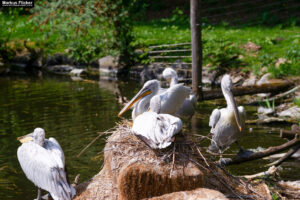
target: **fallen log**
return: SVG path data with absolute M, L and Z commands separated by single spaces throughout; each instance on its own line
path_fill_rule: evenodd
M 294 124 L 291 126 L 291 130 L 287 130 L 281 129 L 280 132 L 280 137 L 284 138 L 291 139 L 295 138 L 296 135 L 300 135 L 300 129 L 298 125 L 297 124 Z
M 257 152 L 256 152 L 247 157 L 240 157 L 228 158 L 224 164 L 224 165 L 228 165 L 237 164 L 241 163 L 258 159 L 283 151 L 288 149 L 293 146 L 298 145 L 300 144 L 300 141 L 298 137 L 295 138 L 281 145 L 273 147 L 268 147 L 270 148 Z
M 249 180 L 251 180 L 255 179 L 268 175 L 266 176 L 274 175 L 277 171 L 277 167 L 273 166 L 271 166 L 267 171 L 258 173 L 257 174 L 249 175 L 240 176 Z
M 267 165 L 268 166 L 278 166 L 289 158 L 300 149 L 300 144 L 298 145 L 296 145 L 291 148 L 286 154 L 276 161 Z
M 259 85 L 248 86 L 236 87 L 233 88 L 233 95 L 235 96 L 239 96 L 255 94 L 262 93 L 275 93 L 277 94 L 282 91 L 286 90 L 295 84 L 291 83 L 293 82 L 285 81 L 275 81 L 275 80 L 272 82 Z M 215 90 L 208 91 L 204 91 L 203 94 L 203 100 L 211 100 L 221 98 L 223 98 L 223 94 L 221 90 L 222 89 L 213 89 Z

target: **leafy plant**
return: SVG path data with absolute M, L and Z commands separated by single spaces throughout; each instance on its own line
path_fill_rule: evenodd
M 85 1 L 81 0 L 67 0 L 65 1 L 44 1 L 38 2 L 33 10 L 32 21 L 36 25 L 36 29 L 40 29 L 43 33 L 46 40 L 54 34 L 59 34 L 61 40 L 68 41 L 69 49 L 70 54 L 76 58 L 77 60 L 86 62 L 99 55 L 106 55 L 116 53 L 120 55 L 120 59 L 126 63 L 130 62 L 133 53 L 133 49 L 131 43 L 133 40 L 131 19 L 133 16 L 132 10 L 137 10 L 136 5 L 137 0 L 128 0 L 130 1 L 120 0 L 112 1 L 108 0 L 104 0 L 100 2 L 95 0 L 89 0 Z

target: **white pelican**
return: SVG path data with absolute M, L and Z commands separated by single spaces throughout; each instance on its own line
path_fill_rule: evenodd
M 190 93 L 190 89 L 186 87 L 183 86 L 183 84 L 176 84 L 173 86 L 165 90 L 165 91 L 161 93 L 158 91 L 161 91 L 160 82 L 157 80 L 151 80 L 146 82 L 142 88 L 119 113 L 118 116 L 120 116 L 129 109 L 133 106 L 134 106 L 134 108 L 132 112 L 132 118 L 133 120 L 139 115 L 145 112 L 149 109 L 149 105 L 151 98 L 157 94 L 160 95 L 161 102 L 160 111 L 162 113 L 168 114 L 175 115 L 178 110 L 182 104 L 183 101 L 188 97 Z
M 38 188 L 38 194 L 37 199 L 40 200 L 41 198 L 41 189 L 48 191 L 54 200 L 70 200 L 74 197 L 76 192 L 74 188 L 69 184 L 66 170 L 65 169 L 65 159 L 63 151 L 58 142 L 53 138 L 45 139 L 45 131 L 41 128 L 36 128 L 34 132 L 17 139 L 23 144 L 18 148 L 17 155 L 20 165 L 28 179 L 34 183 Z
M 177 112 L 176 115 L 180 117 L 187 117 L 189 118 L 193 116 L 194 115 L 197 102 L 196 96 L 194 95 L 192 91 L 191 92 L 188 98 L 186 98 Z M 171 68 L 166 68 L 163 72 L 163 77 L 170 83 L 170 87 L 175 86 L 173 85 L 178 84 L 178 76 L 176 72 L 176 71 Z
M 161 99 L 160 95 L 156 95 L 151 99 L 150 104 L 150 110 L 141 114 L 137 116 L 133 123 L 132 130 L 135 135 L 142 140 L 149 146 L 154 149 L 160 149 L 168 147 L 173 141 L 173 136 L 181 131 L 182 127 L 182 121 L 177 117 L 167 114 L 160 114 L 161 104 Z
M 221 81 L 221 86 L 223 94 L 227 103 L 227 107 L 220 109 L 214 109 L 210 117 L 209 124 L 211 128 L 212 138 L 211 144 L 208 149 L 212 152 L 220 152 L 220 153 L 230 146 L 232 143 L 236 142 L 242 135 L 241 131 L 244 127 L 245 123 L 246 113 L 244 107 L 242 106 L 237 107 L 236 103 L 233 96 L 232 89 L 232 82 L 230 76 L 225 74 Z

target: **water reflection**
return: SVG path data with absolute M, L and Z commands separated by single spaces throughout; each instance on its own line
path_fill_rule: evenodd
M 96 136 L 97 132 L 106 130 L 114 126 L 118 119 L 117 114 L 120 110 L 120 106 L 116 100 L 115 94 L 117 93 L 129 99 L 140 89 L 141 85 L 136 81 L 119 81 L 103 78 L 96 80 L 73 81 L 69 78 L 55 77 L 34 78 L 0 77 L 0 197 L 7 199 L 33 199 L 36 195 L 36 189 L 23 173 L 18 163 L 16 153 L 19 143 L 16 138 L 27 133 L 32 132 L 35 127 L 44 127 L 47 137 L 55 137 L 59 142 L 64 150 L 71 181 L 77 174 L 81 174 L 80 181 L 88 180 L 101 169 L 102 159 L 96 159 L 97 153 L 101 151 L 105 145 L 104 138 L 93 145 L 79 158 L 75 156 Z M 251 125 L 245 132 L 240 142 L 244 148 L 268 147 L 281 144 L 286 141 L 279 137 L 279 130 L 282 126 L 267 127 Z M 190 122 L 185 122 L 184 132 L 205 135 L 209 133 L 208 121 L 211 111 L 218 106 L 224 106 L 226 102 L 222 101 L 209 101 L 198 104 L 196 113 Z M 265 164 L 269 162 L 263 159 L 258 161 L 245 163 L 241 165 L 236 165 L 229 168 L 233 174 L 250 174 L 266 170 Z M 283 177 L 291 179 L 300 179 L 299 168 L 299 162 L 292 161 L 284 164 L 283 168 L 287 170 L 282 173 Z M 255 118 L 255 108 L 246 106 L 248 118 Z M 234 146 L 226 154 L 235 153 L 239 150 Z M 130 118 L 131 114 L 127 112 L 123 117 Z M 249 132 L 250 127 L 253 131 Z

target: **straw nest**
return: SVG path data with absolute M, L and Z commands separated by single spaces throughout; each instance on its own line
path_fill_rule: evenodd
M 194 138 L 181 134 L 177 136 L 175 142 L 168 148 L 163 150 L 155 151 L 150 148 L 132 134 L 129 121 L 124 120 L 111 131 L 105 133 L 112 133 L 108 138 L 104 151 L 104 165 L 101 171 L 90 180 L 81 184 L 77 188 L 77 195 L 76 199 L 124 199 L 133 200 L 156 197 L 155 199 L 180 199 L 180 195 L 188 196 L 192 195 L 190 199 L 199 199 L 201 195 L 209 195 L 214 199 L 249 199 L 270 199 L 270 195 L 266 187 L 263 183 L 254 185 L 236 177 L 232 176 L 208 158 L 202 151 L 200 146 L 201 142 L 195 140 Z M 192 191 L 183 193 L 178 191 Z

